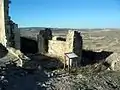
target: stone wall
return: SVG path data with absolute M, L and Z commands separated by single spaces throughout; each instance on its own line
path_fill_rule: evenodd
M 69 52 L 73 52 L 77 54 L 79 57 L 81 55 L 82 45 L 82 40 L 81 33 L 77 31 L 69 31 L 66 38 L 67 50 Z
M 18 25 L 16 24 L 14 24 L 14 29 L 13 29 L 15 37 L 14 38 L 15 47 L 16 49 L 20 49 L 20 30 L 18 29 Z
M 66 39 L 66 52 L 68 53 L 69 52 L 73 52 L 77 55 L 79 56 L 79 62 L 77 63 L 81 63 L 82 51 L 82 47 L 83 43 L 81 33 L 77 31 L 70 31 L 72 30 L 68 31 L 68 33 Z
M 40 35 L 38 35 L 37 38 L 38 42 L 37 40 L 38 44 L 38 53 L 45 53 L 44 44 L 44 38 Z
M 0 43 L 2 43 L 5 47 L 6 45 L 6 38 L 5 25 L 6 24 L 5 19 L 5 15 L 6 17 L 5 13 L 5 9 L 4 5 L 5 7 L 4 1 L 6 0 L 0 0 Z
M 44 54 L 48 52 L 48 45 L 49 47 L 48 43 L 49 45 L 48 40 L 51 40 L 52 38 L 52 31 L 48 28 L 44 29 L 46 30 L 41 30 L 39 33 L 39 35 L 37 35 L 38 47 L 39 51 L 38 49 L 38 53 L 43 53 Z
M 59 58 L 64 59 L 64 54 L 67 53 L 73 52 L 77 55 L 79 56 L 79 61 L 81 60 L 82 52 L 82 40 L 81 33 L 77 31 L 70 30 L 66 36 L 66 38 L 61 36 L 53 36 L 51 30 L 49 29 L 45 30 L 40 31 L 38 37 L 37 35 L 38 43 L 38 53 L 47 54 L 51 55 L 52 56 L 58 57 Z
M 59 37 L 55 37 L 54 39 L 54 36 L 52 40 L 49 40 L 49 45 L 48 43 L 49 47 L 48 53 L 51 55 L 52 53 L 53 56 L 62 57 L 60 58 L 64 59 L 64 53 L 66 53 L 73 52 L 78 55 L 80 60 L 81 60 L 82 52 L 82 39 L 81 34 L 77 31 L 69 31 L 66 37 L 66 40 L 64 41 L 60 41 L 56 39 Z
M 18 27 L 18 25 L 14 23 L 11 19 L 9 15 L 9 6 L 10 0 L 0 0 L 0 43 L 1 43 L 6 47 L 11 46 L 9 47 L 13 47 L 17 49 L 20 49 L 20 33 Z
M 62 58 L 63 60 L 64 56 L 64 53 L 66 53 L 66 42 L 62 41 L 53 40 L 49 40 L 49 51 L 48 49 L 49 54 L 54 56 L 57 57 Z

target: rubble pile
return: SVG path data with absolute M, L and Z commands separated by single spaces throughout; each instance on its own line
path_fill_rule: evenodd
M 78 70 L 78 72 L 70 73 L 70 74 L 63 70 L 59 69 L 60 70 L 49 71 L 42 69 L 38 71 L 37 70 L 32 73 L 31 73 L 27 70 L 24 69 L 20 67 L 17 67 L 13 65 L 7 65 L 6 68 L 1 68 L 0 71 L 0 86 L 1 90 L 119 90 L 120 86 L 120 72 L 105 71 L 97 73 L 89 72 L 85 72 L 84 70 L 88 71 L 90 69 L 88 68 L 82 70 Z
M 114 71 L 120 71 L 120 54 L 119 53 L 115 53 L 114 51 L 114 53 L 110 55 L 110 56 L 106 58 L 105 62 L 109 64 L 110 67 L 108 68 Z
M 7 47 L 4 47 L 1 43 L 0 46 L 0 66 L 4 66 L 9 63 L 9 64 L 13 62 L 17 64 L 17 66 L 21 66 L 21 68 L 24 62 L 22 61 L 31 60 L 29 58 L 24 55 L 24 54 L 19 51 L 21 50 L 17 50 L 11 47 L 5 48 Z
M 26 60 L 30 60 L 30 58 L 29 58 L 23 54 L 20 50 L 17 50 L 11 47 L 10 47 L 8 48 L 7 48 L 9 52 L 7 55 L 7 56 L 10 60 L 11 61 L 16 63 L 18 67 L 19 66 L 22 67 L 24 63 L 23 61 Z
M 48 80 L 48 81 L 44 83 L 44 87 L 48 88 L 46 89 L 49 90 L 119 90 L 120 88 L 120 72 L 115 72 L 107 71 L 103 71 L 105 72 L 101 72 L 94 74 L 96 73 L 86 73 L 86 74 L 82 72 L 80 73 L 75 74 L 77 75 L 67 74 L 69 73 L 64 73 L 60 74 L 60 73 L 55 76 L 54 76 Z

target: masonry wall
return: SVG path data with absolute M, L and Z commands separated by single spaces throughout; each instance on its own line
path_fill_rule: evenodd
M 12 21 L 10 16 L 9 15 L 9 6 L 10 0 L 0 0 L 0 43 L 1 43 L 6 47 L 10 47 L 8 46 L 13 47 L 17 49 L 20 49 L 20 33 L 18 27 L 19 26 Z
M 6 0 L 0 0 L 0 43 L 2 43 L 5 47 L 6 45 L 6 38 L 5 25 L 5 16 L 8 16 L 6 15 L 5 14 L 5 10 L 4 5 L 5 7 L 4 1 Z
M 63 59 L 64 57 L 64 53 L 66 53 L 66 42 L 64 41 L 50 40 L 49 41 L 49 51 L 48 49 L 49 54 L 54 55 L 52 56 L 58 57 Z
M 16 49 L 20 49 L 20 30 L 18 29 L 18 25 L 16 24 L 14 24 L 14 31 L 13 29 L 15 37 L 14 38 L 15 47 Z
M 76 31 L 69 31 L 66 37 L 66 40 L 64 41 L 60 41 L 56 39 L 60 37 L 55 37 L 54 39 L 54 36 L 52 40 L 49 40 L 49 45 L 48 43 L 49 48 L 48 53 L 54 56 L 59 57 L 63 59 L 64 59 L 64 54 L 66 53 L 73 52 L 77 55 L 79 56 L 79 61 L 81 61 L 82 51 L 82 38 L 80 32 Z

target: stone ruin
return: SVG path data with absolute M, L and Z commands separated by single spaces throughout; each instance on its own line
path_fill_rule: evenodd
M 17 49 L 20 49 L 20 32 L 18 28 L 18 25 L 14 23 L 11 19 L 9 15 L 9 5 L 11 1 L 7 0 L 0 0 L 0 22 L 1 20 L 0 25 L 0 43 L 1 43 L 6 47 L 13 47 Z
M 18 25 L 16 24 L 12 21 L 10 16 L 9 15 L 9 4 L 12 2 L 8 0 L 0 0 L 0 52 L 1 56 L 2 54 L 7 51 L 8 52 L 4 55 L 5 56 L 0 58 L 0 67 L 2 64 L 1 63 L 5 63 L 3 65 L 4 65 L 9 62 L 10 63 L 12 61 L 17 62 L 18 66 L 22 66 L 23 62 L 22 64 L 22 59 L 24 56 L 24 54 L 20 52 L 20 32 L 18 28 Z M 5 50 L 4 51 L 2 47 L 6 48 L 6 51 Z
M 5 24 L 6 22 L 5 22 L 5 15 L 7 19 L 8 16 L 6 16 L 8 13 L 5 12 L 9 11 L 7 9 L 6 10 L 4 6 L 6 6 L 4 5 L 4 0 L 2 0 L 0 1 L 0 43 L 1 43 L 6 46 L 6 43 L 7 41 L 6 41 Z M 8 6 L 7 6 L 8 7 Z M 5 14 L 6 14 L 6 15 Z
M 81 60 L 82 50 L 82 38 L 80 32 L 76 31 L 69 31 L 65 38 L 64 38 L 61 36 L 54 36 L 52 35 L 52 31 L 48 28 L 44 29 L 46 30 L 41 30 L 37 38 L 38 53 L 46 54 L 46 53 L 52 56 L 58 57 L 59 58 L 64 59 L 64 53 L 73 52 L 78 55 L 80 60 Z M 7 48 L 10 54 L 11 55 L 18 59 L 20 59 L 21 63 L 19 66 L 23 66 L 22 65 L 22 61 L 19 56 L 25 56 L 19 51 L 20 47 L 20 32 L 18 28 L 18 25 L 13 22 L 15 21 L 12 21 L 9 15 L 9 7 L 10 1 L 8 0 L 0 0 L 0 43 L 1 47 L 2 45 Z M 119 55 L 115 53 L 111 54 L 106 60 L 107 63 L 110 64 L 110 68 L 113 70 L 119 70 L 119 68 L 118 68 L 120 65 L 119 66 L 120 59 Z M 1 53 L 0 53 L 1 55 L 3 54 Z M 1 57 L 0 59 L 1 61 Z M 12 47 L 14 48 L 11 48 Z M 19 50 L 16 50 L 17 49 Z
M 49 29 L 44 30 L 40 31 L 39 35 L 38 36 L 38 43 L 39 53 L 47 54 L 45 53 L 49 54 L 48 55 L 56 57 L 61 59 L 64 60 L 64 54 L 69 52 L 73 52 L 78 55 L 80 60 L 81 60 L 82 50 L 82 40 L 81 33 L 77 31 L 71 31 L 73 30 L 68 31 L 68 35 L 67 33 L 66 38 L 64 38 L 60 36 L 52 36 L 52 31 Z
M 46 30 L 42 30 L 40 31 L 38 37 L 37 35 L 38 39 L 38 50 L 39 48 L 38 52 L 41 53 L 47 53 L 48 52 L 48 48 L 49 44 L 48 40 L 51 40 L 52 38 L 52 31 L 48 28 L 44 29 Z

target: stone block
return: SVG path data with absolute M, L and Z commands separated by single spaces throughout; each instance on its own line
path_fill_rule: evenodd
M 66 41 L 67 45 L 67 51 L 69 52 L 73 52 L 79 56 L 81 56 L 82 52 L 82 44 L 83 40 L 82 42 L 82 37 L 80 33 L 81 32 L 75 31 L 69 31 L 67 35 Z
M 64 53 L 66 53 L 66 42 L 62 41 L 53 40 L 49 40 L 49 51 L 48 49 L 49 54 L 54 55 L 56 57 L 64 59 Z
M 109 63 L 109 68 L 114 71 L 120 71 L 120 55 L 119 54 L 114 52 L 114 53 L 107 57 L 105 61 L 108 65 Z
M 46 28 L 45 30 L 40 30 L 38 37 L 38 41 L 39 53 L 48 53 L 48 45 L 49 47 L 48 43 L 49 45 L 48 40 L 50 40 L 52 39 L 52 31 L 50 29 Z

